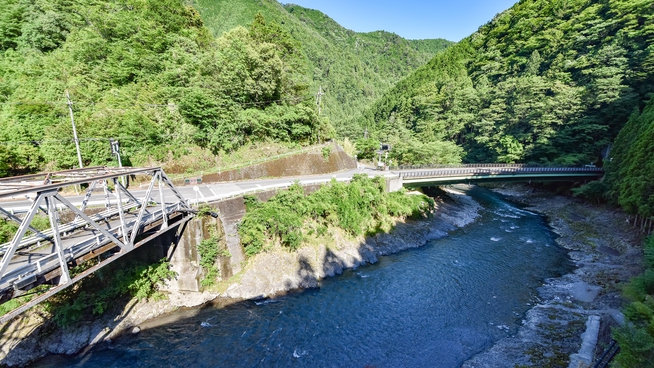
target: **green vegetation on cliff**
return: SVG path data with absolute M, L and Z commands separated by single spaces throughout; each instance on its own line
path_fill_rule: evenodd
M 617 356 L 612 367 L 623 368 L 651 367 L 654 360 L 654 235 L 645 241 L 645 262 L 646 268 L 643 274 L 632 279 L 625 289 L 624 293 L 631 302 L 624 311 L 628 324 L 613 330 L 613 336 L 620 346 L 620 352 Z
M 175 277 L 176 273 L 170 269 L 170 264 L 165 258 L 156 263 L 148 264 L 141 261 L 121 261 L 99 270 L 70 287 L 63 290 L 53 296 L 38 307 L 60 327 L 67 327 L 86 319 L 93 319 L 109 310 L 118 314 L 123 311 L 119 310 L 132 298 L 139 300 L 159 300 L 166 296 L 158 290 L 166 281 Z M 22 296 L 0 305 L 0 316 L 5 314 L 21 306 L 49 289 L 49 285 L 41 285 Z M 71 276 L 78 274 L 95 264 L 93 262 L 71 268 Z
M 254 255 L 278 242 L 291 250 L 295 250 L 310 238 L 319 238 L 327 234 L 330 227 L 339 228 L 353 236 L 368 235 L 383 231 L 391 231 L 393 217 L 412 217 L 416 218 L 428 215 L 434 207 L 434 201 L 423 195 L 407 195 L 403 190 L 387 194 L 385 179 L 381 177 L 370 178 L 366 175 L 355 175 L 350 183 L 341 183 L 334 180 L 310 195 L 305 195 L 303 187 L 296 183 L 286 191 L 281 192 L 265 203 L 252 196 L 246 197 L 246 213 L 239 226 L 239 232 L 246 255 Z
M 591 183 L 579 189 L 579 193 L 588 197 L 592 196 L 608 200 L 613 203 L 618 204 L 627 212 L 640 218 L 639 226 L 646 219 L 652 219 L 654 214 L 654 144 L 654 98 L 645 107 L 642 112 L 635 110 L 617 137 L 605 165 L 607 173 L 604 181 Z M 624 311 L 629 324 L 614 330 L 613 337 L 619 342 L 621 349 L 615 363 L 615 367 L 650 367 L 654 357 L 654 236 L 650 236 L 644 243 L 644 256 L 645 272 L 631 280 L 624 290 L 624 294 L 631 302 Z
M 654 217 L 654 100 L 652 98 L 642 112 L 635 111 L 625 126 L 620 132 L 610 153 L 610 159 L 606 164 L 607 175 L 604 182 L 608 190 L 608 198 L 622 206 L 628 213 L 647 218 Z
M 437 53 L 453 43 L 445 40 L 407 40 L 391 33 L 382 31 L 366 33 L 358 33 L 344 28 L 320 11 L 305 8 L 291 4 L 282 5 L 274 0 L 194 0 L 194 5 L 198 10 L 207 27 L 212 30 L 215 36 L 220 36 L 236 26 L 244 26 L 250 23 L 252 18 L 259 12 L 267 19 L 276 21 L 286 31 L 301 44 L 306 56 L 304 62 L 306 67 L 305 72 L 310 85 L 310 93 L 314 99 L 321 86 L 324 93 L 321 100 L 322 113 L 334 126 L 341 133 L 349 131 L 351 122 L 364 109 L 385 93 L 399 80 L 425 63 Z
M 436 56 L 427 64 L 399 83 L 371 107 L 351 130 L 350 135 L 359 136 L 366 127 L 376 138 L 393 143 L 414 139 L 424 142 L 454 142 L 465 148 L 465 162 L 525 162 L 579 164 L 598 160 L 601 151 L 614 139 L 634 108 L 640 106 L 649 98 L 654 80 L 654 56 L 652 52 L 654 33 L 654 2 L 650 0 L 523 0 L 482 27 L 474 34 Z

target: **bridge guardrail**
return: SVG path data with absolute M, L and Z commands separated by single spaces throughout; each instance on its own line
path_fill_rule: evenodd
M 575 168 L 579 169 L 584 168 L 584 169 L 603 170 L 602 168 L 598 167 L 576 166 L 571 165 L 569 166 L 559 166 L 536 164 L 507 164 L 489 163 L 487 164 L 445 164 L 423 165 L 402 165 L 390 167 L 390 170 L 408 170 L 431 169 L 454 168 L 452 169 L 473 168 L 500 168 L 498 167 L 507 168 Z
M 417 177 L 440 176 L 449 176 L 465 174 L 470 175 L 495 174 L 499 175 L 504 174 L 529 173 L 554 173 L 559 172 L 563 173 L 576 172 L 594 172 L 599 173 L 603 172 L 603 168 L 591 167 L 514 167 L 496 166 L 498 167 L 471 168 L 445 168 L 439 169 L 431 168 L 421 171 L 397 172 L 398 175 L 402 177 Z

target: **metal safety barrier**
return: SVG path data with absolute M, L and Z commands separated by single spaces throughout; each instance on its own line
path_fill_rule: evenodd
M 544 167 L 522 166 L 490 166 L 488 167 L 442 168 L 438 169 L 431 168 L 427 169 L 410 169 L 413 171 L 394 171 L 400 176 L 404 178 L 456 176 L 457 175 L 507 175 L 521 173 L 603 173 L 603 169 L 595 167 Z

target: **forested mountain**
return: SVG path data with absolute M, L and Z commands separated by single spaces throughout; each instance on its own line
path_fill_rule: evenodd
M 635 111 L 617 137 L 606 164 L 607 175 L 604 181 L 609 199 L 617 203 L 629 213 L 638 215 L 644 218 L 654 218 L 654 99 L 651 99 L 642 112 Z
M 387 32 L 359 34 L 344 29 L 321 13 L 290 5 L 284 6 L 272 0 L 198 1 L 196 5 L 201 12 L 179 0 L 0 0 L 0 156 L 0 176 L 48 168 L 71 168 L 77 164 L 65 91 L 69 90 L 85 165 L 103 165 L 112 160 L 107 139 L 120 139 L 124 164 L 141 165 L 161 162 L 196 161 L 196 169 L 211 167 L 213 154 L 232 151 L 252 142 L 271 141 L 293 145 L 310 143 L 334 136 L 332 124 L 343 127 L 344 122 L 449 43 L 442 40 L 408 41 Z M 316 94 L 321 84 L 324 94 L 320 108 L 316 104 Z
M 367 127 L 377 139 L 396 143 L 406 151 L 405 142 L 427 142 L 430 147 L 449 147 L 442 142 L 454 142 L 465 149 L 464 160 L 470 162 L 529 162 L 574 164 L 596 162 L 602 149 L 612 142 L 635 108 L 642 107 L 654 91 L 654 0 L 523 0 L 480 28 L 477 32 L 433 58 L 429 63 L 399 83 L 368 110 L 348 134 L 359 136 Z
M 321 86 L 324 93 L 321 102 L 321 113 L 329 119 L 339 132 L 348 131 L 352 121 L 365 108 L 379 98 L 399 80 L 427 62 L 437 53 L 453 43 L 445 40 L 407 40 L 388 32 L 358 33 L 344 28 L 323 13 L 291 4 L 282 5 L 275 0 L 194 0 L 194 5 L 199 11 L 207 27 L 211 29 L 215 36 L 219 36 L 233 27 L 250 23 L 252 18 L 259 12 L 266 18 L 276 22 L 294 38 L 299 41 L 306 56 L 306 69 L 310 82 L 310 91 L 315 96 Z
M 607 175 L 602 182 L 591 182 L 577 191 L 587 197 L 596 197 L 604 195 L 612 202 L 619 204 L 629 213 L 636 216 L 635 225 L 647 230 L 654 218 L 654 146 L 654 99 L 650 99 L 643 111 L 635 111 L 617 137 L 606 164 Z M 619 342 L 621 350 L 614 363 L 614 367 L 651 367 L 654 357 L 654 235 L 644 241 L 644 272 L 624 287 L 624 294 L 632 302 L 625 308 L 624 313 L 629 323 L 614 330 L 613 337 Z
M 177 0 L 35 0 L 0 0 L 0 169 L 0 175 L 40 169 L 46 164 L 56 168 L 69 168 L 77 166 L 71 123 L 64 93 L 67 89 L 74 103 L 73 107 L 85 165 L 105 164 L 111 159 L 108 138 L 119 138 L 123 147 L 123 163 L 137 165 L 183 157 L 192 151 L 202 150 L 208 153 L 228 152 L 249 142 L 264 140 L 307 144 L 332 135 L 329 123 L 318 116 L 314 98 L 309 93 L 303 51 L 298 42 L 278 25 L 259 16 L 250 19 L 248 28 L 236 27 L 215 40 L 195 9 Z

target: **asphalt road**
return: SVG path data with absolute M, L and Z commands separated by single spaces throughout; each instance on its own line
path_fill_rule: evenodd
M 211 183 L 206 183 L 176 187 L 181 195 L 192 203 L 217 200 L 250 192 L 288 186 L 297 181 L 303 184 L 308 184 L 329 182 L 333 178 L 340 181 L 350 180 L 354 174 L 364 173 L 372 176 L 388 174 L 390 172 L 377 171 L 367 168 L 362 169 L 354 169 L 326 175 L 317 175 L 275 179 L 265 179 L 233 182 Z M 30 207 L 32 202 L 23 196 L 2 201 L 0 205 L 3 209 L 17 213 L 25 213 Z M 96 192 L 91 196 L 88 206 L 105 205 L 104 193 Z M 145 194 L 149 183 L 145 183 L 138 189 L 131 187 L 127 189 L 137 198 L 142 198 Z M 165 188 L 164 192 L 165 202 L 177 202 L 176 198 L 171 189 Z M 83 201 L 84 195 L 65 196 L 72 204 L 79 205 Z M 159 196 L 156 185 L 151 195 L 156 200 Z M 115 204 L 115 197 L 111 195 L 110 200 Z M 122 200 L 126 200 L 125 195 Z

